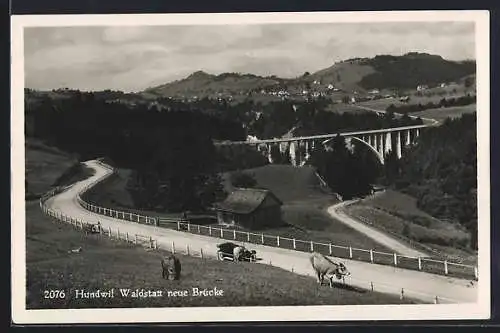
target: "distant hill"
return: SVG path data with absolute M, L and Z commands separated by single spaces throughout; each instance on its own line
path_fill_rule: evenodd
M 402 56 L 379 55 L 372 58 L 355 58 L 335 63 L 330 67 L 294 78 L 264 77 L 251 74 L 225 73 L 218 75 L 209 74 L 202 71 L 197 71 L 186 78 L 146 89 L 143 94 L 149 96 L 172 97 L 202 97 L 232 96 L 278 92 L 286 91 L 292 95 L 300 95 L 304 91 L 326 92 L 331 91 L 350 93 L 357 92 L 362 93 L 372 89 L 385 90 L 413 90 L 419 85 L 436 86 L 443 82 L 462 82 L 466 76 L 475 76 L 475 61 L 452 61 L 444 59 L 440 56 L 423 53 L 409 53 Z
M 187 78 L 175 81 L 145 90 L 144 93 L 160 96 L 181 96 L 216 97 L 218 93 L 229 94 L 245 94 L 249 91 L 280 84 L 284 79 L 269 77 L 263 77 L 251 74 L 225 73 L 218 75 L 209 74 L 203 71 L 197 71 L 187 77 Z

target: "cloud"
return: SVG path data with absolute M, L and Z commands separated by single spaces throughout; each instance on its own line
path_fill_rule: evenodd
M 27 87 L 45 89 L 68 87 L 87 90 L 116 89 L 128 91 L 138 91 L 151 86 L 182 78 L 197 70 L 202 70 L 213 73 L 239 72 L 290 77 L 301 75 L 305 71 L 311 72 L 330 66 L 337 61 L 355 57 L 370 57 L 380 54 L 398 54 L 416 51 L 437 54 L 452 60 L 475 58 L 474 25 L 466 22 L 408 23 L 277 24 L 255 25 L 175 26 L 89 27 L 71 27 L 27 28 L 25 32 L 25 73 Z

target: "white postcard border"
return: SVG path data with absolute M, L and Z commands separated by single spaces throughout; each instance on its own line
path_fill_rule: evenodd
M 325 12 L 303 13 L 217 13 L 195 14 L 140 14 L 106 15 L 32 15 L 12 16 L 11 45 L 11 96 L 12 100 L 11 117 L 11 176 L 12 284 L 12 319 L 17 324 L 40 323 L 125 323 L 148 322 L 215 322 L 238 321 L 328 321 L 347 320 L 351 321 L 380 320 L 422 320 L 489 319 L 490 312 L 490 188 L 489 103 L 490 86 L 489 79 L 489 11 L 394 11 L 390 12 Z M 23 27 L 60 26 L 124 26 L 187 25 L 290 23 L 416 22 L 421 21 L 475 21 L 476 33 L 477 92 L 478 164 L 478 228 L 479 262 L 478 300 L 475 304 L 383 305 L 374 305 L 247 307 L 144 308 L 36 310 L 26 310 L 26 261 L 24 178 L 24 72 Z

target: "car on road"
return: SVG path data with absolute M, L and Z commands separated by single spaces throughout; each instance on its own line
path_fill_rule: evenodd
M 244 246 L 240 245 L 230 242 L 224 242 L 226 243 L 217 244 L 217 256 L 218 260 L 243 261 L 254 262 L 257 260 L 256 255 L 256 250 L 247 250 Z M 239 258 L 235 258 L 235 249 L 239 255 Z

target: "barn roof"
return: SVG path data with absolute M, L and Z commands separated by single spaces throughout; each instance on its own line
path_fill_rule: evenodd
M 282 203 L 273 193 L 268 190 L 263 189 L 245 188 L 239 188 L 234 191 L 227 197 L 225 201 L 215 204 L 214 206 L 216 210 L 226 211 L 235 213 L 244 214 L 249 214 L 255 210 L 263 203 L 267 196 L 271 195 L 280 206 Z

